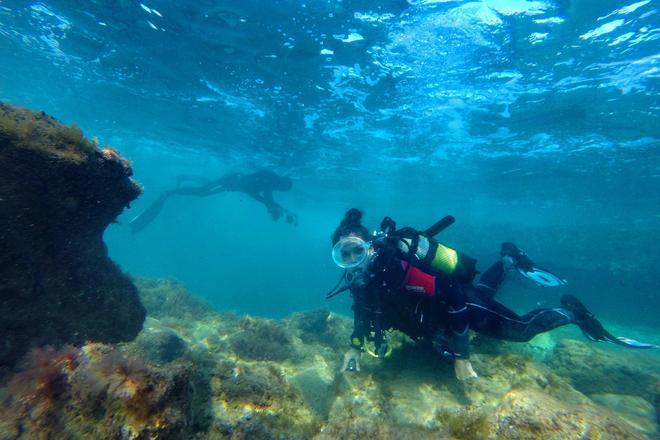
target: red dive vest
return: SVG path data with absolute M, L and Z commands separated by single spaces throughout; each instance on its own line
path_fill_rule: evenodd
M 403 285 L 401 289 L 406 292 L 416 294 L 422 294 L 430 297 L 435 295 L 435 277 L 415 267 L 410 267 L 406 274 Z M 405 261 L 401 261 L 402 266 L 405 271 L 408 267 L 408 263 Z

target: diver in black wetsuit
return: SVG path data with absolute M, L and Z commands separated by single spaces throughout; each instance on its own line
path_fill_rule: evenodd
M 343 369 L 359 370 L 359 359 L 366 342 L 373 342 L 373 355 L 384 358 L 390 350 L 383 332 L 389 329 L 400 330 L 415 340 L 422 340 L 432 344 L 438 352 L 455 360 L 455 372 L 458 379 L 463 380 L 477 377 L 469 360 L 469 329 L 496 338 L 514 341 L 528 341 L 536 335 L 567 324 L 577 324 L 591 340 L 606 341 L 637 348 L 658 348 L 652 345 L 612 336 L 575 296 L 565 295 L 561 298 L 562 307 L 537 309 L 521 316 L 493 299 L 507 272 L 514 269 L 536 282 L 548 286 L 556 286 L 566 283 L 554 275 L 536 267 L 526 254 L 511 243 L 503 243 L 501 252 L 502 260 L 495 263 L 482 275 L 476 285 L 471 282 L 476 274 L 476 260 L 439 243 L 432 238 L 437 232 L 430 232 L 436 225 L 423 233 L 407 227 L 396 231 L 394 222 L 386 217 L 381 226 L 381 233 L 372 238 L 361 223 L 361 211 L 350 209 L 332 236 L 334 261 L 346 271 L 344 277 L 346 285 L 329 293 L 328 298 L 349 288 L 353 297 L 354 330 L 351 336 L 351 347 L 345 355 Z
M 242 192 L 264 205 L 275 221 L 284 216 L 286 222 L 297 226 L 297 216 L 277 203 L 273 198 L 273 191 L 289 191 L 292 186 L 292 180 L 288 177 L 279 175 L 271 171 L 264 170 L 249 174 L 237 173 L 231 173 L 210 181 L 206 181 L 198 186 L 182 186 L 183 181 L 189 180 L 197 181 L 204 180 L 196 177 L 184 176 L 179 177 L 176 188 L 166 191 L 144 211 L 130 221 L 129 225 L 134 233 L 139 232 L 151 223 L 159 214 L 168 198 L 175 195 L 205 197 L 228 191 Z

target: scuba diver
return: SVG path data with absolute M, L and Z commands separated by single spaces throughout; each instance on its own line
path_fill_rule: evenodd
M 159 214 L 168 198 L 176 195 L 205 197 L 228 191 L 242 192 L 264 205 L 275 222 L 283 216 L 287 223 L 297 226 L 298 222 L 297 215 L 278 204 L 273 198 L 273 191 L 289 191 L 292 186 L 292 180 L 286 176 L 281 176 L 271 171 L 263 170 L 248 174 L 237 173 L 230 173 L 212 181 L 192 176 L 180 176 L 177 180 L 177 186 L 173 189 L 164 192 L 144 211 L 132 219 L 129 223 L 133 233 L 139 232 L 151 223 Z M 185 180 L 201 182 L 198 186 L 181 186 Z
M 521 316 L 493 299 L 508 272 L 515 270 L 538 285 L 549 287 L 561 286 L 567 282 L 539 267 L 513 243 L 502 243 L 501 258 L 483 273 L 475 285 L 473 280 L 477 273 L 476 260 L 436 241 L 433 237 L 455 221 L 450 215 L 422 232 L 409 227 L 398 229 L 392 218 L 384 217 L 380 232 L 371 235 L 361 222 L 362 214 L 357 208 L 349 209 L 332 236 L 334 262 L 345 270 L 338 284 L 325 297 L 330 298 L 349 289 L 353 298 L 354 328 L 350 341 L 350 349 L 345 353 L 342 370 L 358 371 L 361 354 L 364 350 L 381 359 L 392 351 L 383 332 L 392 329 L 400 330 L 414 340 L 426 342 L 444 357 L 453 358 L 456 377 L 461 381 L 478 377 L 469 360 L 469 329 L 490 337 L 511 341 L 526 342 L 536 335 L 564 325 L 575 324 L 593 341 L 604 341 L 635 348 L 660 348 L 654 345 L 611 335 L 575 296 L 568 294 L 561 296 L 561 307 L 535 309 Z

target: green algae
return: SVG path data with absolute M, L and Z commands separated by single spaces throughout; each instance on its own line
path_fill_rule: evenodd
M 452 436 L 458 439 L 469 440 L 478 440 L 488 438 L 492 430 L 492 423 L 487 414 L 475 409 L 449 412 L 441 412 L 437 417 L 442 426 L 444 426 Z
M 291 337 L 282 325 L 272 320 L 257 319 L 246 317 L 239 324 L 241 330 L 236 334 L 231 337 L 231 344 L 235 353 L 242 358 L 254 360 L 261 360 L 282 361 L 295 358 L 296 354 Z
M 50 150 L 58 152 L 72 158 L 82 154 L 91 154 L 96 150 L 94 142 L 85 138 L 81 129 L 75 123 L 68 126 L 61 125 L 54 119 L 42 112 L 33 112 L 8 105 L 0 102 L 0 141 L 16 143 L 24 148 L 46 151 Z

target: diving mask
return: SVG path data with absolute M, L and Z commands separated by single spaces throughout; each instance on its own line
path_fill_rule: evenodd
M 358 237 L 354 236 L 349 236 L 343 238 L 336 243 L 332 250 L 332 257 L 335 264 L 344 269 L 350 269 L 355 268 L 363 264 L 367 259 L 370 247 L 370 244 Z

